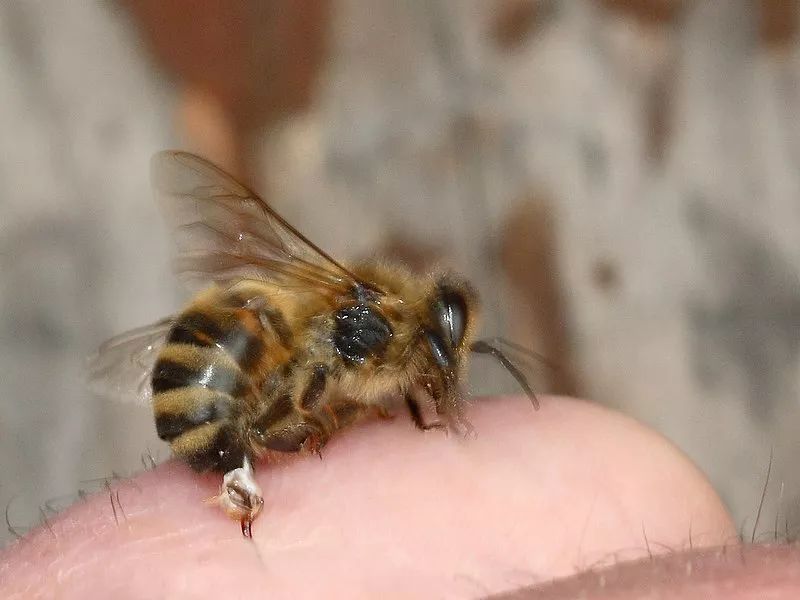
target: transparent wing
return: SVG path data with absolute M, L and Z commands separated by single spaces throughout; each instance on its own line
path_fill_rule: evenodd
M 170 317 L 154 323 L 126 332 L 107 341 L 88 359 L 88 371 L 87 375 L 89 388 L 93 393 L 117 401 L 150 404 L 152 393 L 149 379 L 156 359 L 174 319 Z
M 363 283 L 289 224 L 254 193 L 217 167 L 204 159 L 185 152 L 165 151 L 154 155 L 151 166 L 152 178 L 157 197 L 172 228 L 177 245 L 176 271 L 191 278 L 224 283 L 243 278 L 268 280 L 293 289 L 314 289 L 324 292 L 342 293 L 351 290 L 355 283 Z

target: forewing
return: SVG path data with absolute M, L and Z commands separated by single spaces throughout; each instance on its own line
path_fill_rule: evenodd
M 88 382 L 90 390 L 96 394 L 116 401 L 149 404 L 152 397 L 150 378 L 153 366 L 163 345 L 174 319 L 172 317 L 126 332 L 107 341 L 88 359 Z
M 174 151 L 165 151 L 155 155 L 151 166 L 153 183 L 157 197 L 173 230 L 177 246 L 176 269 L 178 273 L 191 278 L 225 283 L 242 278 L 260 279 L 275 282 L 286 288 L 313 289 L 341 293 L 350 290 L 357 280 L 352 274 L 297 231 L 253 192 L 211 163 L 192 154 Z

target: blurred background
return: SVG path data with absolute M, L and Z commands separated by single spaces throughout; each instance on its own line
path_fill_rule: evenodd
M 534 371 L 537 390 L 580 395 L 626 412 L 663 432 L 705 470 L 750 539 L 771 451 L 775 456 L 759 532 L 764 537 L 800 528 L 800 435 L 800 51 L 795 0 L 307 0 L 303 1 L 213 0 L 195 4 L 160 0 L 84 2 L 21 0 L 0 4 L 0 375 L 0 505 L 20 532 L 40 518 L 42 505 L 113 473 L 127 475 L 142 467 L 143 453 L 165 460 L 169 452 L 155 437 L 150 410 L 95 399 L 84 390 L 83 360 L 104 338 L 175 312 L 188 297 L 169 269 L 170 243 L 149 189 L 148 160 L 159 149 L 177 147 L 204 154 L 250 182 L 288 219 L 330 252 L 350 260 L 378 254 L 396 257 L 421 270 L 442 261 L 474 280 L 485 301 L 484 334 L 504 334 L 544 354 L 561 368 Z M 515 391 L 513 380 L 492 365 L 476 361 L 475 393 Z

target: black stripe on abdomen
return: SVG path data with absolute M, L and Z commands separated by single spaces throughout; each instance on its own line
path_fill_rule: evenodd
M 214 340 L 221 336 L 221 331 L 214 320 L 199 312 L 186 312 L 179 316 L 169 333 L 167 339 L 167 343 L 174 343 L 189 344 L 204 347 L 208 347 L 214 345 Z
M 244 394 L 249 388 L 248 382 L 244 373 L 233 365 L 228 365 L 218 361 L 210 361 L 204 364 L 196 365 L 179 362 L 171 358 L 159 358 L 155 364 L 152 377 L 152 387 L 154 395 L 178 388 L 198 386 L 227 393 L 235 397 Z
M 227 352 L 243 369 L 248 370 L 257 364 L 261 359 L 265 351 L 265 345 L 260 335 L 256 331 L 252 331 L 232 312 L 203 312 L 195 310 L 189 310 L 178 317 L 167 338 L 168 342 L 193 345 L 203 347 L 215 346 Z
M 231 417 L 233 399 L 227 394 L 214 392 L 203 388 L 184 388 L 170 392 L 164 392 L 154 397 L 154 407 L 156 430 L 161 440 L 170 441 L 195 427 Z
M 237 434 L 234 423 L 223 421 L 216 421 L 211 423 L 196 426 L 182 433 L 170 441 L 170 445 L 175 455 L 189 464 L 194 470 L 199 472 L 213 470 L 223 473 L 242 466 L 246 450 L 244 440 Z
M 245 454 L 245 450 L 241 442 L 234 433 L 232 427 L 226 425 L 218 431 L 209 445 L 202 450 L 183 457 L 193 470 L 200 472 L 213 470 L 221 473 L 225 473 L 242 466 Z

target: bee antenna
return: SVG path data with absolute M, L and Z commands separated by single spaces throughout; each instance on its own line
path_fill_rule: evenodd
M 530 386 L 525 376 L 516 365 L 511 362 L 501 350 L 484 340 L 480 340 L 473 343 L 470 347 L 471 352 L 478 354 L 486 354 L 490 355 L 498 361 L 516 380 L 530 399 L 535 409 L 539 410 L 539 402 L 537 396 Z
M 497 336 L 487 340 L 496 345 L 500 344 L 512 349 L 519 353 L 524 355 L 538 362 L 554 371 L 561 371 L 560 367 L 545 356 L 538 352 L 515 342 L 504 337 Z

